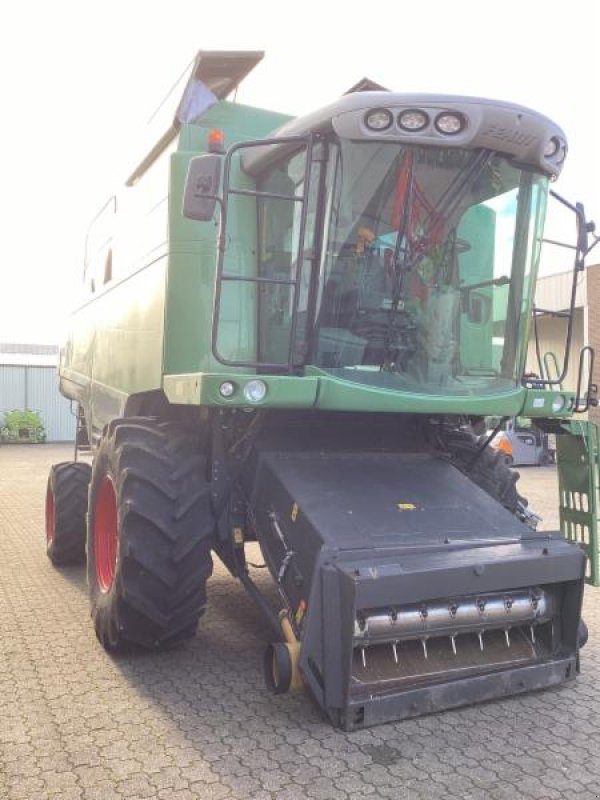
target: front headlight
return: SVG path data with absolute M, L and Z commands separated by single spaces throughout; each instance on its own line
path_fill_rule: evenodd
M 365 123 L 366 127 L 373 131 L 383 131 L 388 129 L 392 125 L 393 119 L 392 113 L 386 109 L 375 109 L 368 112 L 365 116 Z
M 425 112 L 418 109 L 409 109 L 400 113 L 398 117 L 398 125 L 404 130 L 410 132 L 417 132 L 424 129 L 429 123 L 429 117 Z
M 548 142 L 544 150 L 544 155 L 546 158 L 550 158 L 554 156 L 557 152 L 560 146 L 560 143 L 557 137 L 552 137 Z
M 438 115 L 435 120 L 435 128 L 441 133 L 447 135 L 455 135 L 461 132 L 464 128 L 466 124 L 465 119 L 461 114 L 450 112 L 443 112 Z
M 219 392 L 223 398 L 227 398 L 231 397 L 235 391 L 235 385 L 229 381 L 224 381 L 219 387 Z
M 267 391 L 267 386 L 262 380 L 251 380 L 244 386 L 243 393 L 247 401 L 254 403 L 260 402 L 265 398 Z

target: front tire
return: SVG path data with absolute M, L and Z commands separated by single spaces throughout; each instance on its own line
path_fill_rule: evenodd
M 45 504 L 46 550 L 48 557 L 55 566 L 78 564 L 84 563 L 86 556 L 85 548 L 86 542 L 86 515 L 88 504 L 88 486 L 90 481 L 91 469 L 89 464 L 82 462 L 62 462 L 51 466 L 48 479 Z
M 167 647 L 193 636 L 206 604 L 205 584 L 212 571 L 211 546 L 215 527 L 210 500 L 210 488 L 206 478 L 206 464 L 196 432 L 174 422 L 159 422 L 145 417 L 114 420 L 107 428 L 98 449 L 92 471 L 87 541 L 90 602 L 97 637 L 108 651 L 119 651 L 133 643 L 148 648 Z
M 450 457 L 453 464 L 476 484 L 513 514 L 519 515 L 521 508 L 527 506 L 527 501 L 518 493 L 516 485 L 520 475 L 508 466 L 505 460 L 505 454 L 489 446 L 482 450 L 482 442 L 471 430 L 464 428 L 454 428 L 448 425 L 438 427 L 437 435 L 439 445 Z

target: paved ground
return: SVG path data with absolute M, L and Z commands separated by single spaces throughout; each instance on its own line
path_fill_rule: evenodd
M 45 557 L 43 538 L 43 497 L 48 464 L 70 457 L 67 448 L 52 446 L 0 448 L 0 798 L 11 800 L 141 798 L 223 800 L 275 800 L 388 798 L 395 800 L 513 800 L 517 798 L 590 800 L 600 797 L 600 750 L 598 743 L 600 712 L 600 591 L 587 591 L 586 614 L 592 640 L 583 653 L 583 673 L 573 686 L 348 734 L 333 731 L 306 696 L 273 698 L 264 691 L 259 664 L 267 633 L 257 613 L 237 583 L 218 568 L 209 586 L 210 612 L 192 644 L 177 652 L 112 659 L 97 645 L 89 619 L 83 569 L 54 570 Z M 538 510 L 549 511 L 556 504 L 553 468 L 523 470 L 523 483 Z

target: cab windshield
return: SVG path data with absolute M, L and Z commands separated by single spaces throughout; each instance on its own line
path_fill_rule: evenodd
M 515 387 L 523 368 L 530 291 L 539 253 L 547 189 L 546 178 L 515 166 L 505 158 L 490 151 L 409 147 L 394 143 L 340 141 L 330 146 L 321 265 L 316 295 L 310 363 L 338 377 L 375 386 L 422 393 L 464 394 L 505 391 Z

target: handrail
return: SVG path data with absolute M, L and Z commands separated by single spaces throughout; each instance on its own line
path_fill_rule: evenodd
M 560 374 L 559 373 L 558 360 L 555 353 L 552 351 L 547 351 L 543 357 L 543 361 L 546 375 L 550 378 L 551 372 L 551 365 L 554 370 L 556 375 Z M 563 390 L 563 386 L 561 382 L 560 387 L 561 391 Z
M 581 349 L 580 354 L 576 395 L 573 409 L 574 413 L 584 413 L 588 411 L 591 405 L 596 405 L 597 402 L 594 396 L 597 392 L 597 388 L 592 382 L 595 353 L 593 347 L 586 345 Z M 583 405 L 581 391 L 585 357 L 586 353 L 589 354 L 588 365 L 588 372 L 586 386 L 586 391 L 583 397 Z
M 115 194 L 112 194 L 109 198 L 102 206 L 92 219 L 89 224 L 86 232 L 84 248 L 84 267 L 87 267 L 88 263 L 88 243 L 91 231 L 95 223 L 102 215 L 109 206 L 113 203 L 113 213 L 116 213 L 117 209 L 117 198 Z M 103 246 L 101 244 L 98 249 Z M 110 238 L 105 241 L 110 241 Z
M 224 162 L 223 187 L 218 239 L 218 252 L 215 285 L 212 331 L 212 354 L 216 360 L 227 366 L 275 370 L 285 370 L 292 375 L 296 367 L 294 360 L 294 350 L 297 327 L 298 305 L 302 276 L 304 245 L 307 217 L 307 200 L 310 195 L 310 178 L 313 161 L 313 151 L 317 136 L 303 136 L 281 137 L 236 143 L 228 149 Z M 228 198 L 231 194 L 264 199 L 284 200 L 301 203 L 301 210 L 298 243 L 298 251 L 299 257 L 294 278 L 290 281 L 259 276 L 244 276 L 227 274 L 224 270 L 228 205 Z M 280 285 L 284 283 L 290 286 L 293 300 L 290 328 L 288 356 L 287 362 L 275 363 L 271 362 L 227 359 L 218 349 L 218 340 L 221 312 L 222 285 L 224 281 L 237 281 L 260 285 L 269 284 Z M 287 144 L 306 148 L 306 160 L 304 174 L 304 187 L 301 195 L 290 195 L 234 188 L 230 187 L 231 165 L 234 154 L 243 149 L 273 145 Z
M 522 376 L 522 384 L 527 388 L 540 388 L 557 387 L 561 388 L 569 368 L 573 333 L 576 299 L 579 273 L 583 271 L 585 266 L 584 262 L 585 256 L 590 249 L 585 246 L 585 232 L 590 228 L 585 218 L 585 213 L 582 205 L 578 203 L 574 206 L 561 196 L 550 189 L 550 195 L 563 205 L 576 214 L 578 225 L 578 234 L 573 270 L 569 307 L 566 313 L 567 323 L 562 370 L 555 380 L 545 376 L 540 355 L 539 339 L 536 316 L 539 312 L 534 305 L 532 309 L 534 324 L 534 332 L 537 358 L 541 374 L 539 378 L 533 378 L 527 375 Z

